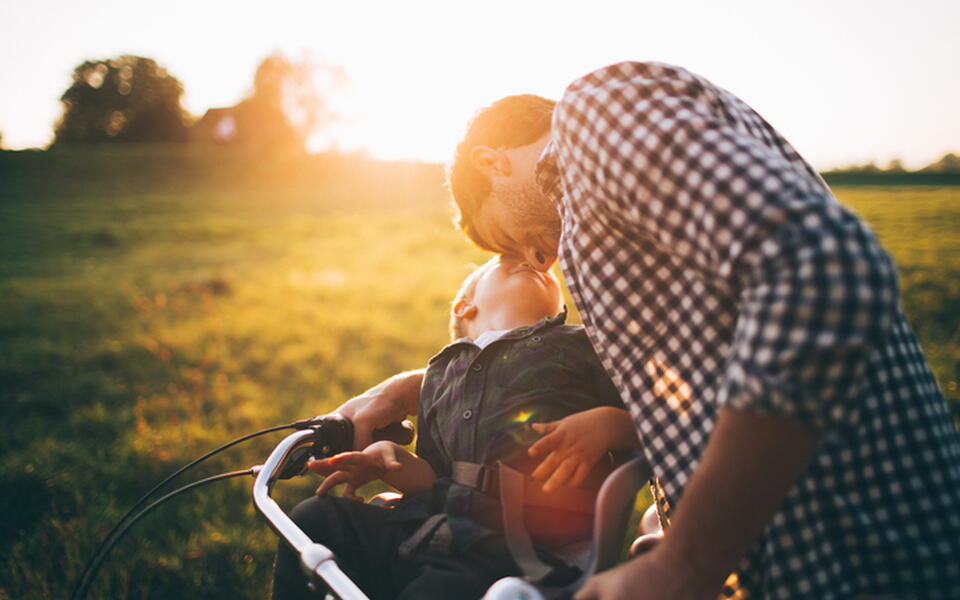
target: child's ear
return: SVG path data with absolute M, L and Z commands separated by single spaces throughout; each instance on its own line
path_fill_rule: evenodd
M 460 299 L 453 305 L 453 312 L 456 317 L 462 319 L 471 319 L 477 314 L 477 307 L 465 299 Z

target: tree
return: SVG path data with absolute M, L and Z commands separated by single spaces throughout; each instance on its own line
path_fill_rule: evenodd
M 891 173 L 902 173 L 906 171 L 900 159 L 892 159 L 888 164 L 885 171 Z
M 952 153 L 947 153 L 937 161 L 929 165 L 923 169 L 924 171 L 944 173 L 954 172 L 952 173 L 960 172 L 960 157 Z
M 63 114 L 56 127 L 54 144 L 102 142 L 168 142 L 186 140 L 184 113 L 179 102 L 184 90 L 180 82 L 152 59 L 136 56 L 124 55 L 113 59 L 85 61 L 74 69 L 72 83 L 62 96 Z
M 237 141 L 271 147 L 282 146 L 303 148 L 307 138 L 335 120 L 338 115 L 330 106 L 329 95 L 346 84 L 346 76 L 342 67 L 317 63 L 308 57 L 293 61 L 278 53 L 267 57 L 259 64 L 255 73 L 252 94 L 236 107 Z

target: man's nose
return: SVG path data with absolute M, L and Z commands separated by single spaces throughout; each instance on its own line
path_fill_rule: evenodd
M 536 248 L 528 247 L 523 250 L 522 255 L 522 260 L 536 270 L 543 272 L 547 272 L 556 260 L 556 255 L 548 254 Z

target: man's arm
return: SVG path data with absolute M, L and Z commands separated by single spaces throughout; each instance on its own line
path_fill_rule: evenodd
M 628 598 L 662 598 L 699 600 L 716 596 L 728 575 L 770 522 L 795 482 L 805 471 L 818 443 L 814 430 L 795 421 L 774 416 L 755 414 L 724 408 L 720 414 L 709 443 L 676 511 L 669 530 L 661 543 L 648 553 L 591 579 L 576 596 L 577 600 Z
M 336 409 L 335 413 L 346 417 L 352 421 L 354 426 L 354 449 L 361 450 L 371 444 L 373 431 L 402 420 L 408 416 L 417 414 L 420 389 L 425 371 L 421 369 L 401 373 L 393 376 L 348 401 Z
M 796 480 L 805 472 L 817 445 L 816 431 L 796 421 L 772 415 L 756 414 L 724 407 L 721 412 L 699 466 L 686 489 L 683 502 L 677 507 L 669 534 L 663 542 L 664 549 L 687 558 L 702 580 L 714 582 L 717 589 L 777 512 Z

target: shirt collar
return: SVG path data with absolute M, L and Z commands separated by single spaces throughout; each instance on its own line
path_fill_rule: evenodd
M 534 325 L 518 327 L 503 334 L 493 341 L 522 339 L 549 328 L 565 324 L 568 312 L 566 305 L 561 312 L 557 315 L 553 317 L 544 317 Z M 466 336 L 458 339 L 447 345 L 431 358 L 429 362 L 433 362 L 453 348 L 466 344 L 482 351 L 474 342 L 471 338 Z
M 482 349 L 511 330 L 504 329 L 502 330 L 489 330 L 482 333 L 473 340 L 473 343 Z

